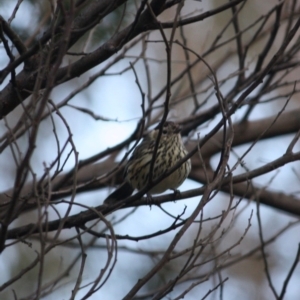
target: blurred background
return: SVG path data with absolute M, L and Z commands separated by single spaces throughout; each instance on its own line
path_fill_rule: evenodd
M 165 111 L 164 101 L 169 100 L 168 118 L 184 125 L 183 138 L 189 150 L 213 130 L 222 118 L 216 93 L 215 74 L 221 94 L 232 106 L 255 81 L 283 44 L 298 19 L 300 5 L 297 1 L 241 1 L 236 5 L 215 13 L 215 9 L 228 5 L 231 1 L 204 1 L 167 1 L 158 17 L 158 21 L 167 24 L 190 20 L 183 26 L 163 28 L 167 40 L 173 39 L 169 62 L 162 31 L 149 29 L 131 39 L 104 60 L 93 64 L 82 74 L 49 86 L 34 87 L 26 99 L 3 117 L 0 123 L 1 138 L 0 175 L 1 199 L 9 199 L 16 187 L 17 175 L 29 149 L 33 149 L 28 160 L 28 172 L 21 195 L 31 200 L 40 177 L 50 194 L 62 192 L 68 185 L 55 189 L 55 178 L 76 170 L 79 161 L 85 161 L 99 154 L 100 158 L 91 160 L 91 165 L 113 159 L 107 172 L 92 174 L 85 183 L 104 177 L 121 162 L 120 167 L 124 166 L 123 157 L 134 144 L 135 136 L 110 156 L 100 155 L 131 137 L 141 119 L 145 120 L 145 133 L 160 121 Z M 298 281 L 300 275 L 298 249 L 300 240 L 298 213 L 259 203 L 259 194 L 268 191 L 273 196 L 297 200 L 299 188 L 299 161 L 291 159 L 287 164 L 275 165 L 272 171 L 265 171 L 244 181 L 257 192 L 250 197 L 228 192 L 218 188 L 176 245 L 170 260 L 140 289 L 133 299 L 298 299 L 300 292 Z M 175 221 L 188 220 L 198 206 L 202 194 L 196 192 L 188 198 L 176 201 L 167 201 L 160 206 L 136 205 L 111 212 L 105 216 L 112 225 L 115 234 L 120 236 L 112 252 L 108 251 L 108 240 L 103 237 L 98 238 L 80 228 L 82 234 L 80 238 L 75 228 L 40 233 L 7 240 L 0 259 L 0 299 L 123 299 L 136 283 L 158 264 L 172 241 L 182 227 L 173 228 L 151 238 L 146 236 L 169 228 Z M 283 55 L 287 60 L 280 60 L 235 110 L 231 117 L 232 123 L 252 126 L 256 121 L 262 133 L 273 126 L 260 121 L 273 120 L 276 124 L 277 116 L 298 111 L 298 34 L 295 35 Z M 88 13 L 93 1 L 13 1 L 3 0 L 0 4 L 2 17 L 28 49 L 37 44 L 53 24 L 70 16 L 74 4 L 74 20 Z M 136 20 L 140 7 L 147 11 L 146 1 L 114 1 L 117 8 L 106 7 L 105 17 L 95 21 L 65 53 L 58 68 L 67 67 L 108 45 L 121 32 Z M 276 131 L 266 138 L 260 135 L 238 140 L 231 150 L 226 172 L 235 176 L 260 168 L 283 156 L 299 129 L 296 124 L 286 124 L 295 128 Z M 83 184 L 80 175 L 69 193 L 56 199 L 57 203 L 46 207 L 23 212 L 10 220 L 9 229 L 54 220 L 99 206 L 120 182 L 115 177 L 93 188 L 78 192 L 75 184 Z M 2 71 L 10 62 L 3 40 L 4 36 L 15 58 L 20 55 L 1 25 L 0 65 Z M 198 180 L 196 171 L 203 168 L 193 160 L 193 172 L 180 188 L 181 193 L 206 186 L 204 181 Z M 47 99 L 34 144 L 30 140 L 33 118 L 31 114 L 36 112 L 45 94 Z M 222 147 L 210 137 L 211 143 L 220 147 L 205 154 L 205 162 L 213 171 L 218 168 Z M 110 234 L 105 223 L 94 220 L 88 223 L 96 232 Z M 42 48 L 45 53 L 59 37 L 53 34 Z M 5 90 L 12 81 L 10 73 L 1 81 L 1 92 Z M 24 70 L 23 62 L 15 68 L 16 76 Z M 169 74 L 171 97 L 167 96 Z M 297 140 L 292 151 L 300 151 Z M 182 269 L 194 259 L 190 269 Z M 257 68 L 260 57 L 264 57 L 261 66 Z M 49 62 L 49 76 L 54 69 Z

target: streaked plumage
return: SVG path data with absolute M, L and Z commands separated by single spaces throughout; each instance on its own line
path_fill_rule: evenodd
M 112 202 L 112 200 L 120 200 L 126 198 L 132 193 L 134 189 L 140 190 L 148 184 L 149 180 L 149 173 L 155 145 L 159 132 L 159 128 L 156 128 L 147 135 L 139 146 L 137 146 L 127 164 L 125 171 L 125 176 L 126 182 L 106 199 L 104 203 Z M 152 180 L 155 180 L 164 174 L 180 160 L 188 154 L 182 142 L 179 125 L 173 122 L 165 122 L 163 128 L 159 143 L 153 170 Z M 182 184 L 189 174 L 191 170 L 191 163 L 189 159 L 167 177 L 162 180 L 149 191 L 148 194 L 159 194 L 169 189 L 175 190 Z M 131 191 L 129 185 L 131 186 Z

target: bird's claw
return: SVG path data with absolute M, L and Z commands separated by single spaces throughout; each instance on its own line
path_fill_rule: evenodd
M 149 206 L 150 206 L 150 211 L 152 206 L 152 205 L 154 202 L 154 200 L 151 194 L 146 194 L 146 201 Z

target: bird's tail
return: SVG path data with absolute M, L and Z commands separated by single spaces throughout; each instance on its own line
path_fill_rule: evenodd
M 118 201 L 122 200 L 132 195 L 134 189 L 129 182 L 126 181 L 112 193 L 105 199 L 104 204 L 109 204 L 109 205 L 113 204 Z

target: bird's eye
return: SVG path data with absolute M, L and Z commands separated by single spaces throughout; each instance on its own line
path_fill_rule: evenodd
M 165 129 L 161 132 L 166 135 L 167 134 L 167 130 Z

